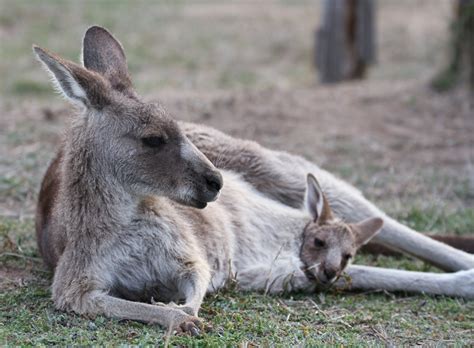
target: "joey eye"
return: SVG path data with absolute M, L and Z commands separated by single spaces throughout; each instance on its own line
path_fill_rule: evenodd
M 319 248 L 322 248 L 326 246 L 326 243 L 322 240 L 318 238 L 315 238 L 314 243 L 315 246 Z
M 352 258 L 352 255 L 350 254 L 344 254 L 343 256 L 345 260 L 348 260 Z
M 141 139 L 143 144 L 148 147 L 155 148 L 156 148 L 160 147 L 166 143 L 165 139 L 163 137 L 155 136 L 151 136 L 149 137 L 145 137 Z

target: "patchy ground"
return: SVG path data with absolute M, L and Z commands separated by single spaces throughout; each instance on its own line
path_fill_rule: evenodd
M 122 41 L 128 53 L 130 67 L 138 90 L 150 99 L 159 98 L 176 118 L 208 124 L 236 136 L 254 139 L 269 147 L 301 154 L 354 184 L 387 212 L 418 230 L 465 234 L 474 232 L 474 115 L 467 91 L 458 90 L 446 95 L 434 94 L 425 86 L 444 58 L 437 53 L 443 48 L 450 8 L 445 1 L 421 1 L 379 2 L 379 61 L 367 81 L 327 87 L 317 85 L 311 66 L 312 33 L 319 17 L 319 7 L 310 2 L 221 3 L 179 4 L 166 3 L 150 6 L 148 2 L 117 2 L 112 8 L 103 1 L 81 6 L 78 2 L 60 3 L 46 0 L 34 6 L 26 2 L 0 0 L 0 73 L 2 77 L 0 113 L 0 344 L 17 345 L 164 344 L 164 332 L 156 327 L 102 318 L 90 319 L 55 311 L 49 298 L 50 273 L 42 267 L 35 244 L 33 215 L 40 180 L 59 143 L 60 135 L 72 113 L 69 107 L 52 93 L 46 77 L 30 54 L 31 43 L 35 42 L 70 58 L 77 57 L 81 35 L 87 25 L 96 23 L 108 26 Z M 228 345 L 297 345 L 424 344 L 435 343 L 470 345 L 474 343 L 474 304 L 460 299 L 383 293 L 300 295 L 278 298 L 254 294 L 243 294 L 230 289 L 206 299 L 201 315 L 214 329 L 199 339 L 171 338 L 173 344 Z M 360 256 L 357 260 L 362 263 L 418 270 L 433 270 L 424 263 L 410 259 Z

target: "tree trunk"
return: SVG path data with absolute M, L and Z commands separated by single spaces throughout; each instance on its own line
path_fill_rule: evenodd
M 445 91 L 455 86 L 458 82 L 467 81 L 474 92 L 474 0 L 458 0 L 455 9 L 455 15 L 452 22 L 451 29 L 451 44 L 449 54 L 450 58 L 448 66 L 440 73 L 436 76 L 432 82 L 432 87 L 439 91 Z
M 330 83 L 350 79 L 365 78 L 367 66 L 375 61 L 375 6 L 373 0 L 325 0 L 323 4 L 322 25 L 316 32 L 315 63 L 320 75 L 321 82 Z

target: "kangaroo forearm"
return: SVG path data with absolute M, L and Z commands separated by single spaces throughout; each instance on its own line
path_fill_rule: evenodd
M 184 306 L 192 309 L 193 315 L 197 316 L 202 303 L 206 293 L 209 286 L 209 277 L 203 277 L 198 279 L 191 285 L 188 284 L 184 285 L 185 301 Z
M 189 315 L 177 308 L 163 306 L 159 306 L 138 302 L 129 301 L 111 296 L 104 293 L 100 293 L 89 297 L 91 304 L 95 305 L 98 310 L 97 314 L 102 314 L 108 317 L 122 319 L 133 320 L 148 323 L 157 324 L 166 328 L 176 326 L 185 321 L 196 318 Z
M 298 208 L 302 205 L 305 189 L 305 177 L 307 173 L 292 165 L 293 159 L 299 157 L 293 155 L 289 163 L 282 163 L 278 156 L 280 152 L 268 150 L 256 143 L 251 141 L 234 138 L 219 131 L 205 126 L 188 123 L 181 123 L 186 135 L 211 161 L 219 169 L 231 170 L 240 173 L 245 179 L 266 196 L 292 207 Z M 288 171 L 287 166 L 292 166 Z
M 309 172 L 316 176 L 329 200 L 330 205 L 337 215 L 351 222 L 355 222 L 373 215 L 378 210 L 363 199 L 353 203 L 352 197 L 361 198 L 361 194 L 354 188 L 312 163 L 299 156 L 294 155 L 279 151 L 269 150 L 253 142 L 231 137 L 217 130 L 200 125 L 184 123 L 182 125 L 187 136 L 218 168 L 232 170 L 242 174 L 244 178 L 261 192 L 270 197 L 287 205 L 298 208 L 302 206 L 305 189 L 305 178 Z M 361 211 L 356 210 L 357 205 L 361 205 Z

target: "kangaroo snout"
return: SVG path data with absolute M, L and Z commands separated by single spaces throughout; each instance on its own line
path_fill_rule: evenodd
M 221 189 L 223 185 L 223 181 L 222 176 L 218 170 L 212 170 L 205 174 L 202 174 L 202 179 L 200 180 L 201 184 L 196 197 L 199 202 L 205 203 L 212 202 L 218 199 Z M 203 204 L 204 208 L 207 205 Z
M 201 209 L 206 207 L 207 203 L 215 201 L 219 196 L 220 191 L 223 186 L 223 179 L 221 174 L 215 166 L 211 163 L 207 157 L 203 154 L 188 140 L 181 145 L 181 156 L 184 161 L 188 163 L 191 170 L 186 174 L 191 177 L 188 178 L 193 184 L 192 192 L 194 192 L 194 197 L 189 197 L 191 200 L 190 204 Z
M 204 174 L 200 174 L 200 179 L 197 181 L 195 181 L 194 195 L 187 197 L 182 203 L 192 206 L 199 209 L 204 209 L 207 205 L 207 203 L 212 202 L 218 199 L 221 189 L 223 185 L 223 181 L 222 176 L 219 171 L 215 170 L 215 169 Z
M 212 201 L 216 200 L 218 197 L 223 185 L 223 181 L 222 176 L 219 172 L 215 172 L 206 176 L 205 179 L 206 187 L 209 192 L 215 196 L 210 200 Z

